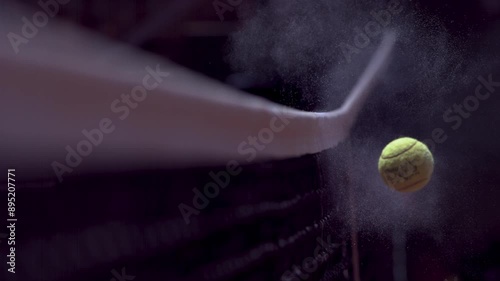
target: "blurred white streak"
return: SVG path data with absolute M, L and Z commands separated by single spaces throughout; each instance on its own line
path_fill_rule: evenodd
M 289 158 L 319 152 L 333 147 L 345 139 L 371 89 L 387 63 L 395 41 L 394 34 L 387 34 L 366 70 L 342 107 L 335 111 L 320 113 L 299 111 L 245 93 L 199 75 L 166 60 L 108 40 L 53 18 L 36 36 L 20 46 L 20 52 L 16 56 L 7 39 L 0 42 L 0 90 L 2 98 L 0 105 L 1 128 L 3 132 L 2 147 L 7 147 L 1 164 L 13 167 L 24 167 L 45 175 L 53 174 L 51 164 L 54 160 L 64 162 L 66 145 L 74 146 L 83 138 L 81 130 L 97 128 L 100 119 L 111 118 L 116 128 L 77 169 L 122 169 L 152 167 L 177 167 L 224 164 L 229 160 L 246 161 L 247 157 L 238 152 L 238 145 L 268 126 L 271 120 L 276 117 L 292 119 L 285 130 L 276 134 L 263 151 L 258 151 L 257 160 Z M 110 109 L 110 103 L 141 83 L 147 66 L 158 66 L 171 74 L 122 122 Z M 21 16 L 30 16 L 34 12 L 6 7 L 0 14 L 0 33 L 20 32 L 22 25 Z

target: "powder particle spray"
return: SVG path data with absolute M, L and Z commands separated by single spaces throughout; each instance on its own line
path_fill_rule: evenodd
M 355 190 L 358 209 L 359 228 L 380 231 L 391 229 L 396 224 L 408 230 L 417 228 L 431 229 L 439 235 L 437 230 L 445 215 L 440 209 L 443 197 L 441 185 L 445 182 L 442 178 L 448 165 L 440 153 L 436 153 L 436 171 L 430 185 L 419 193 L 406 195 L 394 192 L 384 186 L 375 167 L 382 148 L 391 140 L 404 135 L 422 139 L 429 138 L 437 118 L 448 105 L 448 100 L 456 91 L 461 90 L 478 75 L 481 64 L 470 66 L 465 63 L 467 41 L 459 36 L 451 36 L 439 19 L 425 14 L 413 1 L 297 1 L 273 0 L 241 10 L 244 19 L 241 29 L 231 37 L 228 59 L 236 71 L 252 74 L 258 74 L 270 81 L 281 81 L 300 89 L 302 97 L 319 111 L 330 110 L 340 105 L 362 72 L 374 50 L 380 42 L 383 34 L 376 29 L 391 30 L 397 32 L 398 42 L 392 63 L 367 104 L 351 137 L 353 183 Z M 341 149 L 336 149 L 334 159 L 345 158 Z

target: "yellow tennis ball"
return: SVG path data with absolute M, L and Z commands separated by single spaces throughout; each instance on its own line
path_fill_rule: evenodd
M 378 168 L 385 184 L 394 189 L 401 192 L 411 192 L 419 190 L 428 184 L 432 175 L 434 167 L 434 162 L 432 154 L 425 144 L 415 139 L 407 137 L 403 137 L 390 142 L 383 150 L 378 163 Z

